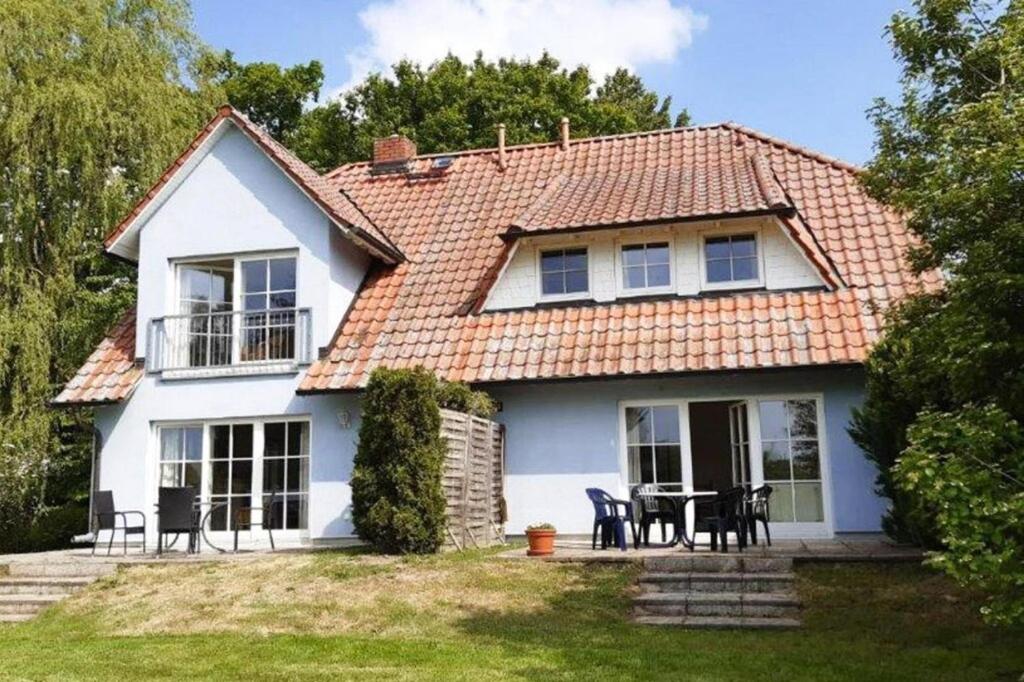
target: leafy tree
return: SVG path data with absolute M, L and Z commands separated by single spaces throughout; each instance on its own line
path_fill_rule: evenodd
M 49 410 L 48 402 L 93 349 L 106 328 L 129 306 L 134 296 L 133 274 L 127 266 L 100 256 L 100 240 L 194 134 L 221 95 L 206 87 L 201 95 L 186 85 L 198 75 L 187 72 L 198 50 L 185 0 L 86 0 L 70 3 L 53 0 L 6 0 L 0 4 L 0 542 L 16 543 L 39 507 L 87 492 L 91 432 L 85 414 Z
M 316 60 L 286 68 L 270 62 L 255 62 L 242 65 L 235 60 L 232 52 L 228 50 L 220 55 L 204 55 L 201 68 L 206 78 L 221 83 L 229 103 L 247 115 L 250 119 L 264 127 L 277 139 L 284 140 L 298 127 L 305 103 L 318 99 L 323 80 L 322 64 Z
M 420 152 L 429 153 L 495 146 L 495 125 L 505 123 L 509 144 L 543 142 L 557 139 L 561 117 L 569 117 L 575 137 L 628 132 L 670 127 L 670 101 L 647 89 L 639 77 L 620 68 L 594 90 L 595 83 L 585 66 L 568 71 L 547 54 L 535 61 L 506 59 L 491 63 L 479 55 L 470 63 L 451 55 L 425 68 L 407 60 L 394 65 L 391 78 L 375 73 L 340 98 L 306 113 L 293 135 L 286 141 L 305 161 L 323 171 L 345 162 L 366 159 L 371 156 L 373 140 L 400 131 L 416 141 Z M 685 110 L 676 118 L 676 125 L 685 125 L 689 119 Z
M 938 488 L 958 485 L 967 461 L 926 471 L 936 457 L 965 458 L 1008 473 L 1022 450 L 1009 444 L 1024 415 L 1024 134 L 1024 0 L 991 4 L 968 0 L 917 0 L 915 15 L 897 14 L 889 26 L 895 50 L 903 68 L 903 95 L 898 103 L 879 101 L 871 112 L 877 129 L 877 155 L 864 179 L 871 194 L 903 211 L 922 244 L 911 253 L 917 271 L 939 268 L 947 275 L 943 291 L 919 294 L 890 314 L 884 337 L 867 362 L 867 402 L 856 414 L 852 434 L 882 468 L 881 486 L 895 502 L 886 526 L 895 534 L 943 546 L 941 564 L 962 580 L 972 570 L 979 584 L 989 584 L 991 563 L 981 557 L 996 555 L 998 546 L 1019 542 L 996 517 L 1024 491 L 998 477 L 972 478 L 970 486 L 977 503 L 972 523 L 988 532 L 973 534 L 970 544 L 954 540 L 966 527 L 953 517 L 968 511 L 943 506 L 973 504 L 970 497 L 948 497 Z M 1017 551 L 1000 570 L 1012 572 L 1024 583 L 1024 557 Z M 987 449 L 967 443 L 962 435 L 988 432 L 1010 440 L 987 439 Z

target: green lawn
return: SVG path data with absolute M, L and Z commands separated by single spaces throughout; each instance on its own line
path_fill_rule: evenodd
M 1017 680 L 1024 671 L 1024 631 L 994 630 L 979 623 L 976 601 L 930 571 L 911 565 L 849 565 L 800 568 L 799 588 L 805 603 L 804 629 L 788 632 L 696 632 L 633 626 L 627 618 L 636 569 L 511 562 L 480 553 L 394 561 L 342 552 L 316 555 L 282 555 L 234 564 L 137 567 L 92 586 L 30 624 L 0 627 L 0 679 L 248 678 L 253 679 L 525 679 L 868 680 Z

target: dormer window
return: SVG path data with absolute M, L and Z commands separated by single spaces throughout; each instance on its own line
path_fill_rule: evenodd
M 663 292 L 669 290 L 672 284 L 671 270 L 672 250 L 670 241 L 622 244 L 620 251 L 621 286 L 623 293 L 630 294 Z
M 589 292 L 589 276 L 588 251 L 586 247 L 566 248 L 541 251 L 539 256 L 541 277 L 541 298 L 550 299 L 580 298 Z
M 702 253 L 703 283 L 705 289 L 734 288 L 759 286 L 763 283 L 759 257 L 757 235 L 753 233 L 742 234 L 705 236 Z

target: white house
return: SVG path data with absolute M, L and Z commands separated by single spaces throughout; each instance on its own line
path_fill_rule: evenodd
M 152 511 L 159 485 L 195 485 L 208 508 L 225 501 L 209 519 L 211 534 L 226 532 L 234 505 L 257 505 L 273 491 L 283 503 L 282 540 L 307 543 L 352 537 L 349 484 L 360 416 L 360 391 L 374 367 L 423 365 L 445 379 L 467 381 L 501 401 L 497 419 L 506 424 L 506 493 L 510 534 L 539 519 L 554 522 L 563 533 L 590 533 L 592 513 L 583 488 L 600 487 L 623 497 L 632 483 L 653 482 L 681 490 L 720 489 L 738 483 L 771 483 L 774 534 L 806 537 L 879 530 L 883 504 L 873 493 L 875 471 L 845 433 L 851 410 L 862 399 L 862 363 L 879 330 L 881 310 L 914 287 L 938 285 L 937 279 L 915 280 L 902 257 L 912 238 L 898 215 L 867 197 L 848 164 L 732 124 L 572 140 L 565 125 L 559 142 L 417 157 L 414 143 L 398 135 L 376 143 L 374 159 L 318 175 L 235 110 L 224 107 L 105 242 L 107 252 L 138 264 L 138 301 L 55 400 L 56 404 L 94 407 L 97 436 L 96 488 L 113 490 L 117 507 Z

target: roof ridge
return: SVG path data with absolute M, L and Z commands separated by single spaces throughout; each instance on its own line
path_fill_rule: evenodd
M 835 157 L 791 142 L 786 140 L 732 121 L 726 121 L 717 125 L 742 134 L 759 139 L 770 144 L 781 147 L 790 151 L 827 164 L 848 172 L 856 174 L 863 172 L 864 168 Z

